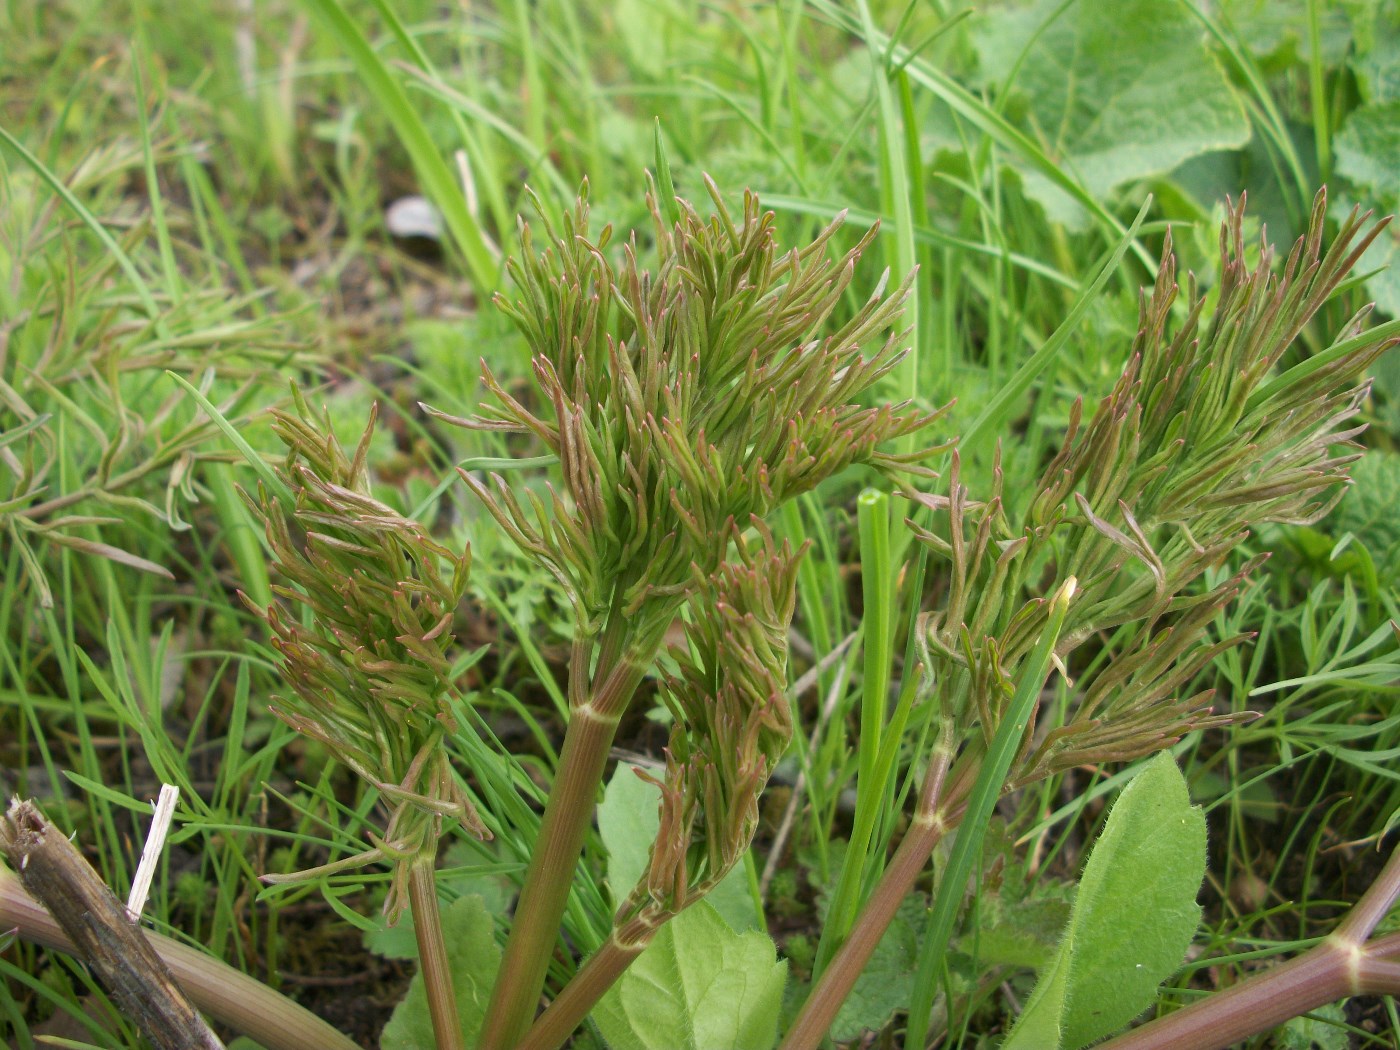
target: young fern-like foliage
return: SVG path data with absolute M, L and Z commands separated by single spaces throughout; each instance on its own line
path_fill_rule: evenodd
M 1169 326 L 1178 289 L 1169 235 L 1153 288 L 1142 296 L 1138 336 L 1122 374 L 1085 427 L 1080 401 L 1073 406 L 1068 434 L 1016 525 L 1004 505 L 998 470 L 988 501 L 973 506 L 953 473 L 949 500 L 931 500 L 946 516 L 947 537 L 921 529 L 921 538 L 950 560 L 951 583 L 946 607 L 929 617 L 925 638 L 935 679 L 942 680 L 947 716 L 989 738 L 998 725 L 995 697 L 974 686 L 976 665 L 994 651 L 1001 674 L 1011 675 L 1044 626 L 1044 603 L 1027 593 L 1031 576 L 1052 565 L 1055 583 L 1072 576 L 1079 581 L 1056 654 L 1067 666 L 1074 651 L 1098 633 L 1133 625 L 1136 631 L 1108 667 L 1084 686 L 1069 724 L 1051 730 L 1010 783 L 1016 785 L 1086 761 L 1129 760 L 1170 745 L 1187 731 L 1241 718 L 1209 714 L 1209 693 L 1182 700 L 1175 695 L 1215 654 L 1243 638 L 1209 642 L 1209 623 L 1259 561 L 1204 594 L 1191 585 L 1235 550 L 1251 528 L 1266 522 L 1315 522 L 1341 497 L 1359 428 L 1349 426 L 1368 390 L 1365 372 L 1392 342 L 1367 343 L 1316 368 L 1299 367 L 1271 379 L 1277 363 L 1383 227 L 1363 232 L 1364 218 L 1352 213 L 1325 254 L 1321 249 L 1326 196 L 1318 194 L 1308 234 L 1296 243 L 1279 275 L 1267 243 L 1252 270 L 1245 262 L 1243 203 L 1233 208 L 1221 232 L 1221 279 L 1211 317 L 1202 324 L 1207 299 L 1189 281 L 1186 316 L 1174 333 Z M 1349 319 L 1336 343 L 1357 334 L 1366 312 Z
M 263 517 L 280 582 L 273 590 L 290 607 L 308 610 L 306 621 L 277 606 L 252 609 L 268 626 L 290 694 L 274 697 L 273 712 L 296 730 L 325 744 L 333 756 L 378 790 L 390 814 L 385 830 L 363 862 L 386 858 L 395 870 L 384 910 L 395 918 L 407 903 L 407 874 L 414 860 L 433 860 L 444 820 L 455 821 L 482 838 L 488 834 L 451 766 L 443 738 L 457 727 L 449 699 L 455 695 L 448 656 L 455 642 L 452 621 L 468 582 L 469 553 L 454 554 L 431 538 L 423 527 L 372 497 L 365 462 L 374 423 L 374 412 L 352 457 L 346 457 L 327 420 L 318 420 L 296 393 L 296 414 L 274 411 L 273 428 L 289 450 L 280 475 L 296 501 L 289 507 L 263 491 L 248 503 Z
M 733 531 L 734 557 L 708 578 L 698 582 L 686 628 L 687 647 L 676 654 L 680 673 L 666 676 L 660 693 L 675 718 L 661 781 L 660 830 L 645 874 L 618 911 L 618 930 L 635 923 L 647 932 L 709 892 L 741 860 L 757 829 L 760 799 L 772 771 L 791 741 L 793 722 L 787 695 L 788 633 L 796 601 L 797 566 L 803 551 L 776 544 L 768 530 L 755 520 L 757 539 L 747 539 L 736 527 Z
M 562 585 L 574 607 L 576 623 L 569 672 L 570 721 L 535 853 L 531 859 L 482 1038 L 485 1048 L 514 1047 L 530 1025 L 618 721 L 657 655 L 668 627 L 698 593 L 725 593 L 754 568 L 738 543 L 738 561 L 725 564 L 736 523 L 754 522 L 852 464 L 865 464 L 898 480 L 933 477 L 924 462 L 944 445 L 901 454 L 884 450 L 887 443 L 921 433 L 941 416 L 902 405 L 863 405 L 862 398 L 902 359 L 901 333 L 891 331 L 910 286 L 875 295 L 832 335 L 820 332 L 848 287 L 873 230 L 842 255 L 832 249 L 840 218 L 804 248 L 779 252 L 774 218 L 748 193 L 737 220 L 707 180 L 715 214 L 706 220 L 682 199 L 662 210 L 649 194 L 656 262 L 647 270 L 635 235 L 613 260 L 609 226 L 593 238 L 584 195 L 559 228 L 542 218 L 546 244 L 537 246 L 529 224 L 521 224 L 522 258 L 510 265 L 520 298 L 497 300 L 528 342 L 542 403 L 538 410 L 513 395 L 482 365 L 497 405 L 477 420 L 434 414 L 455 425 L 533 434 L 558 456 L 562 485 L 525 507 L 502 476 L 464 478 L 507 534 Z M 739 769 L 728 752 L 751 716 L 727 710 L 743 693 L 733 643 L 707 654 L 703 636 L 695 635 L 700 671 L 683 682 L 676 703 L 690 724 L 674 790 L 719 792 L 705 811 L 667 815 L 677 828 L 702 819 L 710 847 L 733 851 L 747 819 L 724 831 L 726 792 L 741 810 L 772 763 Z M 673 866 L 669 906 L 682 907 L 696 878 L 705 885 L 709 876 L 663 850 L 655 863 Z M 783 610 L 780 630 L 791 616 L 791 595 L 750 591 L 745 615 Z M 716 607 L 696 611 L 693 622 L 724 621 L 727 613 Z M 681 700 L 707 682 L 724 693 Z M 718 705 L 719 715 L 700 717 L 699 704 Z M 779 584 L 794 570 L 774 566 Z
M 559 457 L 564 490 L 526 512 L 499 474 L 488 485 L 468 474 L 465 479 L 513 539 L 561 580 L 587 629 L 596 634 L 614 604 L 628 617 L 651 609 L 667 624 L 695 584 L 718 565 L 716 539 L 731 522 L 760 517 L 855 462 L 902 476 L 931 477 L 922 463 L 943 445 L 902 457 L 881 446 L 927 428 L 937 417 L 900 405 L 863 406 L 859 399 L 902 359 L 901 333 L 890 331 L 909 292 L 908 281 L 887 298 L 878 293 L 835 334 L 816 335 L 845 291 L 875 230 L 834 261 L 830 245 L 840 218 L 803 249 L 779 254 L 773 216 L 749 193 L 737 224 L 713 184 L 707 183 L 717 214 L 706 221 L 686 201 L 678 201 L 680 221 L 670 229 L 650 194 L 657 259 L 655 271 L 641 270 L 635 233 L 624 249 L 620 268 L 608 260 L 611 226 L 590 242 L 587 197 L 582 195 L 560 232 L 542 218 L 548 244 L 537 249 L 530 224 L 521 223 L 522 258 L 509 266 L 522 298 L 496 300 L 527 338 L 535 375 L 552 417 L 540 416 L 506 391 L 483 363 L 484 381 L 500 404 L 476 421 L 437 415 L 459 425 L 533 433 Z M 862 351 L 875 339 L 882 345 L 867 358 Z
M 1008 792 L 1075 765 L 1133 760 L 1170 746 L 1188 732 L 1250 718 L 1247 712 L 1215 713 L 1211 691 L 1180 695 L 1217 654 L 1245 637 L 1212 638 L 1211 624 L 1263 558 L 1254 558 L 1220 584 L 1201 589 L 1203 575 L 1221 566 L 1254 527 L 1267 522 L 1314 522 L 1341 497 L 1360 428 L 1351 425 L 1369 389 L 1364 373 L 1396 340 L 1359 338 L 1365 309 L 1347 321 L 1331 348 L 1279 373 L 1282 358 L 1386 224 L 1364 229 L 1367 217 L 1352 213 L 1324 253 L 1325 193 L 1318 193 L 1308 228 L 1278 272 L 1266 243 L 1253 269 L 1245 261 L 1242 202 L 1231 209 L 1221 235 L 1222 272 L 1213 307 L 1189 280 L 1185 318 L 1170 330 L 1178 287 L 1169 237 L 1153 288 L 1141 297 L 1139 332 L 1123 372 L 1086 426 L 1076 402 L 1065 441 L 1023 508 L 1003 492 L 999 462 L 986 500 L 970 500 L 954 455 L 948 497 L 910 493 L 933 513 L 933 525 L 913 525 L 918 538 L 946 563 L 948 586 L 942 607 L 925 615 L 919 641 L 942 724 L 912 825 L 851 934 L 820 978 L 783 1044 L 784 1050 L 816 1047 L 936 844 L 962 820 L 992 746 L 1010 731 L 1020 740 L 1014 759 L 994 791 Z M 1066 717 L 1057 725 L 1036 701 L 1027 717 L 1005 722 L 1014 691 L 1040 638 L 1056 635 L 1055 660 L 1066 673 L 1091 638 L 1115 631 L 1113 658 L 1070 687 Z M 911 1042 L 922 1042 L 931 1002 L 911 1005 Z M 925 970 L 935 974 L 945 947 L 941 928 L 926 947 Z M 1059 623 L 1047 595 L 1063 594 L 1070 583 L 1074 594 Z M 961 895 L 961 886 L 941 887 L 935 910 L 951 935 L 951 910 L 938 908 L 944 894 Z

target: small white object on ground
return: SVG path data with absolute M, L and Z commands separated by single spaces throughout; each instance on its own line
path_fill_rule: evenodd
M 413 195 L 397 199 L 388 206 L 385 213 L 386 226 L 391 235 L 401 238 L 418 237 L 439 241 L 443 233 L 443 219 L 441 213 L 432 202 L 421 196 Z

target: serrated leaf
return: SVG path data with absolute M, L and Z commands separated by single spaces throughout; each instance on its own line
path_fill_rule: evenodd
M 591 1015 L 612 1050 L 720 1050 L 726 1048 L 765 1050 L 775 1042 L 788 964 L 777 960 L 774 943 L 764 932 L 735 932 L 707 901 L 700 901 L 663 926 L 651 944 L 601 1000 Z
M 1039 897 L 1001 903 L 995 894 L 988 894 L 987 898 L 995 912 L 975 932 L 965 936 L 959 946 L 963 951 L 974 952 L 978 963 L 984 966 L 1005 965 L 1038 969 L 1047 965 L 1052 957 L 1070 910 L 1068 900 L 1046 897 Z
M 598 810 L 599 831 L 608 853 L 607 879 L 615 905 L 620 905 L 642 876 L 649 862 L 649 852 L 659 830 L 659 788 L 643 779 L 627 763 L 620 763 L 605 790 L 603 801 Z M 757 915 L 742 866 L 736 866 L 705 898 L 736 932 L 757 928 Z
M 480 895 L 468 895 L 460 898 L 441 912 L 449 965 L 452 972 L 460 1020 L 466 1046 L 476 1046 L 501 954 L 493 934 L 493 921 Z M 420 972 L 413 977 L 407 994 L 395 1009 L 381 1036 L 381 1050 L 429 1050 L 436 1046 L 423 978 Z
M 1214 150 L 1237 148 L 1251 137 L 1246 111 L 1220 64 L 1205 46 L 1200 25 L 1183 5 L 1137 0 L 1111 4 L 1082 2 L 1062 11 L 1061 0 L 1043 0 L 1026 6 L 1006 6 L 989 11 L 974 25 L 973 40 L 987 82 L 999 86 L 1015 73 L 1014 90 L 1026 101 L 1021 123 L 1051 159 L 1074 174 L 1091 194 L 1101 197 L 1129 180 L 1165 174 L 1190 157 Z M 1083 209 L 1041 175 L 1028 169 L 1023 175 L 1027 193 L 1044 205 L 1051 217 L 1068 225 L 1082 225 L 1086 217 Z
M 1387 563 L 1390 553 L 1400 548 L 1400 523 L 1395 514 L 1395 493 L 1400 492 L 1400 454 L 1383 450 L 1372 450 L 1350 468 L 1353 484 L 1327 524 L 1329 529 L 1335 536 L 1350 532 L 1373 553 L 1377 562 Z
M 1196 898 L 1205 870 L 1205 819 L 1200 809 L 1190 804 L 1186 783 L 1169 753 L 1153 758 L 1120 795 L 1089 857 L 1060 947 L 1045 970 L 1004 1048 L 1008 1050 L 1076 1050 L 1127 1024 L 1155 1000 L 1158 986 L 1180 966 L 1201 916 Z
M 1332 1003 L 1312 1011 L 1307 1015 L 1294 1018 L 1285 1024 L 1276 1037 L 1278 1050 L 1348 1050 L 1352 1043 L 1348 1029 L 1344 1010 L 1340 1004 Z

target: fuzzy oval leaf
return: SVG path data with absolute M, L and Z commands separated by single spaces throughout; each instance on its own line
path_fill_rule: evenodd
M 1060 947 L 1051 962 L 1040 970 L 1036 985 L 1002 1050 L 1056 1050 L 1062 1046 L 1063 1022 L 1067 1001 L 1069 975 L 1073 950 L 1073 922 L 1064 931 Z
M 666 924 L 647 948 L 602 999 L 591 1015 L 611 1050 L 767 1050 L 776 1040 L 787 962 L 777 960 L 774 942 L 762 931 L 735 932 L 708 902 L 700 901 Z
M 1204 815 L 1190 803 L 1186 784 L 1171 755 L 1164 753 L 1151 760 L 1120 795 L 1089 857 L 1062 941 L 1052 962 L 1044 969 L 1021 1017 L 1005 1045 L 1005 1050 L 1076 1050 L 1124 1026 L 1153 1002 L 1159 985 L 1180 966 L 1202 914 L 1195 898 L 1204 877 L 1206 837 Z

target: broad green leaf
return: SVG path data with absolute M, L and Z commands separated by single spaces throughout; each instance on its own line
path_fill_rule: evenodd
M 1073 946 L 1073 924 L 1066 929 L 1060 950 L 1046 967 L 1042 969 L 1033 993 L 1001 1050 L 1055 1050 L 1065 1046 L 1063 1022 L 1067 1007 L 1069 976 Z
M 1089 193 L 1100 198 L 1127 181 L 1168 173 L 1188 158 L 1214 150 L 1238 148 L 1251 137 L 1246 111 L 1219 63 L 1205 46 L 1201 26 L 1182 5 L 1151 0 L 1126 0 L 1113 4 L 1083 1 L 1066 6 L 1062 0 L 1043 0 L 1026 6 L 1000 6 L 977 20 L 972 36 L 986 81 L 998 88 L 1014 76 L 1012 88 L 1025 107 L 1020 122 L 1048 155 L 1080 180 Z M 1073 226 L 1084 225 L 1088 214 L 1039 172 L 1024 171 L 1026 192 L 1044 205 L 1051 218 Z
M 787 963 L 776 959 L 775 945 L 765 933 L 756 930 L 736 933 L 707 901 L 700 901 L 663 926 L 651 944 L 602 999 L 591 1015 L 612 1050 L 767 1050 L 776 1040 Z
M 619 763 L 598 810 L 599 831 L 608 853 L 608 882 L 615 904 L 621 904 L 648 867 L 650 850 L 659 829 L 659 788 L 641 778 L 630 765 Z M 705 898 L 736 932 L 757 928 L 757 914 L 742 866 L 736 866 Z
M 493 921 L 480 895 L 463 896 L 442 911 L 442 922 L 449 963 L 452 971 L 461 1026 L 467 1047 L 476 1046 L 501 954 L 493 933 Z M 395 1009 L 381 1036 L 381 1050 L 429 1050 L 436 1045 L 428 1009 L 425 986 L 421 973 L 413 977 L 407 994 Z
M 1368 189 L 1382 200 L 1393 201 L 1400 197 L 1400 98 L 1379 104 L 1363 106 L 1351 112 L 1334 143 L 1337 171 L 1357 186 Z
M 1400 96 L 1384 102 L 1363 106 L 1352 111 L 1333 143 L 1336 171 L 1351 183 L 1362 206 L 1382 214 L 1395 211 L 1400 199 Z M 1358 262 L 1357 272 L 1379 271 L 1367 281 L 1367 291 L 1381 310 L 1393 315 L 1400 314 L 1400 236 L 1393 222 L 1377 239 Z M 1344 214 L 1354 202 L 1337 196 L 1332 211 Z
M 1201 916 L 1196 898 L 1205 870 L 1205 819 L 1199 808 L 1191 806 L 1186 784 L 1169 753 L 1153 758 L 1121 794 L 1088 860 L 1060 947 L 1039 981 L 1004 1050 L 1074 1050 L 1124 1026 L 1151 1004 L 1162 981 L 1180 966 Z
M 1285 69 L 1295 62 L 1307 63 L 1311 55 L 1308 27 L 1308 0 L 1226 0 L 1209 6 L 1230 26 L 1231 35 L 1247 48 L 1261 66 L 1270 71 Z M 1323 4 L 1319 13 L 1322 64 L 1331 68 L 1344 61 L 1352 41 L 1352 32 L 1345 5 Z

